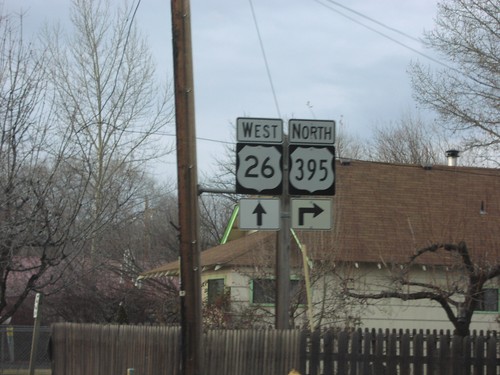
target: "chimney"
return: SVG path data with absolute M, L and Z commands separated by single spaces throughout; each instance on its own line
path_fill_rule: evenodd
M 448 162 L 448 166 L 457 166 L 457 162 L 459 155 L 459 151 L 454 149 L 452 149 L 446 151 L 446 154 Z

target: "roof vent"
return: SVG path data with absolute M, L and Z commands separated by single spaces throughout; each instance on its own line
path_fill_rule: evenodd
M 486 211 L 484 201 L 481 201 L 480 212 L 481 215 L 486 215 L 487 212 Z
M 448 166 L 457 166 L 457 162 L 459 155 L 459 151 L 454 149 L 452 149 L 446 151 L 446 155 L 448 162 Z
M 343 166 L 350 166 L 351 164 L 351 160 L 349 159 L 340 159 L 340 164 Z

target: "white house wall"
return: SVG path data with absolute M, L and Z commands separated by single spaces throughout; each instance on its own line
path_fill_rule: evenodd
M 439 303 L 427 299 L 411 301 L 405 301 L 398 299 L 382 299 L 380 300 L 367 300 L 365 305 L 361 312 L 361 322 L 363 327 L 387 329 L 408 329 L 453 330 L 454 328 Z M 356 268 L 352 263 L 348 270 L 349 276 L 355 280 L 356 292 L 377 292 L 390 289 L 388 287 L 391 280 L 391 270 L 382 265 L 366 264 L 358 264 Z M 431 281 L 437 284 L 445 285 L 452 277 L 451 272 L 425 270 L 421 267 L 411 270 L 411 280 L 420 282 Z M 474 312 L 471 330 L 498 330 L 500 326 L 499 320 L 500 312 Z M 498 288 L 498 280 L 489 285 L 493 288 Z M 315 289 L 315 299 L 320 291 Z
M 380 300 L 370 300 L 364 303 L 358 300 L 351 300 L 336 317 L 337 321 L 332 321 L 326 316 L 322 317 L 321 325 L 339 324 L 338 318 L 358 317 L 362 327 L 381 329 L 408 329 L 453 330 L 453 326 L 449 321 L 444 311 L 438 303 L 429 300 L 409 301 L 404 301 L 397 299 L 384 299 Z M 272 272 L 266 273 L 251 268 L 232 270 L 227 268 L 212 272 L 204 272 L 202 276 L 202 282 L 212 278 L 224 278 L 226 287 L 230 289 L 232 306 L 235 311 L 240 311 L 246 307 L 251 306 L 251 277 L 260 277 L 272 275 Z M 343 270 L 336 269 L 335 272 L 348 272 L 350 277 L 356 280 L 358 287 L 358 292 L 380 291 L 388 285 L 390 273 L 388 269 L 384 267 L 379 268 L 375 265 L 359 264 L 357 268 L 353 264 Z M 319 313 L 324 293 L 335 293 L 340 291 L 339 279 L 331 275 L 316 281 L 313 286 L 313 301 L 316 324 L 320 321 Z M 500 312 L 474 312 L 471 330 L 498 330 L 500 326 L 499 320 Z M 431 279 L 435 282 L 446 282 L 446 274 L 417 269 L 412 272 L 412 280 L 422 281 Z M 306 323 L 305 306 L 299 309 L 300 317 L 296 320 L 295 325 L 302 325 Z M 497 279 L 490 287 L 498 288 L 499 284 Z M 266 306 L 263 308 L 273 310 L 273 307 Z M 331 302 L 339 305 L 341 301 Z M 312 273 L 313 279 L 315 270 L 313 268 Z M 272 324 L 272 320 L 266 323 Z

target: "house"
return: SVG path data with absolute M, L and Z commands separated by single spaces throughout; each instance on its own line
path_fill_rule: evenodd
M 417 251 L 433 244 L 466 244 L 473 262 L 483 268 L 500 264 L 500 170 L 494 169 L 436 165 L 426 166 L 382 163 L 353 160 L 336 162 L 336 194 L 333 198 L 333 229 L 328 231 L 297 231 L 296 237 L 307 250 L 307 255 L 313 266 L 311 270 L 314 325 L 353 324 L 376 328 L 395 328 L 454 329 L 439 303 L 428 299 L 409 301 L 394 298 L 374 300 L 347 298 L 342 287 L 348 285 L 359 293 L 367 293 L 396 288 L 394 281 L 403 272 L 417 284 L 405 287 L 408 292 L 417 288 L 418 283 L 431 283 L 459 294 L 464 286 L 464 276 L 461 259 L 451 252 L 430 252 L 420 255 L 409 268 L 405 266 Z M 271 324 L 274 298 L 273 287 L 276 241 L 276 232 L 258 231 L 201 252 L 201 258 L 203 287 L 208 301 L 213 301 L 224 289 L 228 290 L 232 308 L 241 319 L 249 313 L 257 314 L 259 321 Z M 486 283 L 471 324 L 471 329 L 495 330 L 500 327 L 499 298 L 500 280 L 498 276 Z M 305 298 L 301 291 L 303 284 L 303 258 L 297 242 L 292 240 L 290 256 L 292 300 L 297 308 L 291 308 L 296 326 L 307 323 Z M 179 262 L 171 262 L 145 273 L 141 277 L 178 276 Z

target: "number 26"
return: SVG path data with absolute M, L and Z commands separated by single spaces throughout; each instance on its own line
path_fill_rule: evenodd
M 252 178 L 258 178 L 259 176 L 258 171 L 259 173 L 259 161 L 257 157 L 253 155 L 245 157 L 245 162 L 251 162 L 245 173 L 245 177 Z M 266 157 L 263 162 L 260 168 L 260 174 L 265 178 L 270 178 L 274 176 L 275 172 L 274 168 L 269 163 L 271 157 Z

